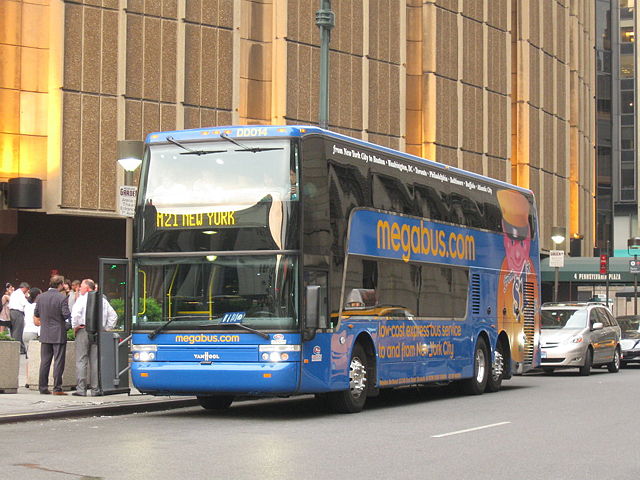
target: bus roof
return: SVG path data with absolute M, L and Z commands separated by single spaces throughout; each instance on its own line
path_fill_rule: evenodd
M 533 191 L 503 181 L 427 159 L 411 154 L 369 142 L 311 125 L 282 125 L 278 126 L 252 125 L 223 126 L 160 132 L 153 132 L 147 135 L 146 140 L 147 144 L 167 142 L 167 137 L 171 137 L 177 141 L 192 141 L 204 139 L 220 138 L 221 133 L 236 139 L 240 138 L 249 139 L 280 137 L 301 137 L 312 134 L 319 134 L 339 140 L 353 143 L 359 146 L 410 159 L 430 166 L 484 181 L 507 188 L 520 191 L 533 196 Z

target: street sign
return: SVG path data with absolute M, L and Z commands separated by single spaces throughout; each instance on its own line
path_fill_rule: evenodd
M 133 217 L 135 212 L 135 208 L 137 191 L 137 187 L 133 186 L 119 186 L 119 205 L 120 215 L 128 217 Z
M 634 259 L 629 261 L 629 272 L 632 274 L 636 274 L 640 273 L 640 261 Z
M 552 267 L 556 267 L 560 268 L 564 267 L 564 254 L 565 252 L 561 250 L 551 250 L 550 253 L 549 262 L 549 266 Z
M 608 256 L 606 255 L 600 255 L 600 274 L 603 275 L 607 275 L 608 271 Z

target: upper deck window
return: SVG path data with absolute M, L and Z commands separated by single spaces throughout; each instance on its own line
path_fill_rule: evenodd
M 168 214 L 193 214 L 219 211 L 240 210 L 256 204 L 265 199 L 285 201 L 296 200 L 298 173 L 291 161 L 290 142 L 283 139 L 254 141 L 242 139 L 243 148 L 228 141 L 205 142 L 151 145 L 148 174 L 142 193 L 144 205 L 153 205 L 158 212 Z

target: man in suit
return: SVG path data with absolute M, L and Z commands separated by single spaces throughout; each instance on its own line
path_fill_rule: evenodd
M 65 320 L 71 316 L 65 294 L 61 293 L 63 287 L 64 277 L 55 274 L 50 280 L 50 288 L 38 297 L 34 314 L 34 323 L 41 326 L 40 334 L 41 350 L 41 361 L 39 373 L 39 389 L 41 394 L 52 394 L 48 389 L 48 380 L 51 363 L 53 358 L 54 364 L 53 376 L 54 382 L 53 395 L 67 395 L 62 390 L 62 380 L 65 364 L 66 341 L 67 343 Z

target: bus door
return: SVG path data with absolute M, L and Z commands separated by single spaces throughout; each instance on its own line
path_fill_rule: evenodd
M 117 317 L 115 325 L 107 331 L 102 318 L 102 309 L 98 309 L 98 320 L 95 337 L 98 346 L 99 386 L 104 394 L 129 393 L 129 361 L 131 318 L 131 303 L 129 299 L 133 290 L 130 287 L 128 261 L 123 259 L 100 258 L 99 263 L 99 273 L 98 294 L 115 310 Z

